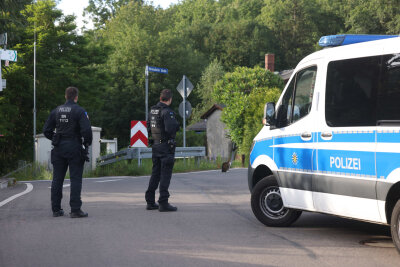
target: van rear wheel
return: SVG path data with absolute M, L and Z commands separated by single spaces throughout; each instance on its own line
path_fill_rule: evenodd
M 277 227 L 284 227 L 289 226 L 297 220 L 300 216 L 302 212 L 297 210 L 289 209 L 284 207 L 279 188 L 278 184 L 274 176 L 271 175 L 264 178 L 256 184 L 252 191 L 251 198 L 251 204 L 252 210 L 257 219 L 262 223 L 268 226 Z
M 398 200 L 394 208 L 393 209 L 391 219 L 391 233 L 394 245 L 396 246 L 398 252 L 400 253 L 400 200 Z

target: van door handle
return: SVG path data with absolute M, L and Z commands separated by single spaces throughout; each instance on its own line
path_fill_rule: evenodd
M 304 138 L 311 138 L 312 134 L 311 136 L 311 133 L 307 132 L 305 132 L 301 134 L 301 137 Z
M 328 138 L 332 137 L 332 133 L 330 132 L 325 132 L 321 133 L 321 136 L 327 138 Z

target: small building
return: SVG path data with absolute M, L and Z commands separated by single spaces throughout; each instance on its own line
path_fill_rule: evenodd
M 225 124 L 221 120 L 221 116 L 224 105 L 214 104 L 210 109 L 200 117 L 205 120 L 206 124 L 207 148 L 206 147 L 207 155 L 208 159 L 215 159 L 219 157 L 224 161 L 229 160 L 232 149 L 232 142 L 228 136 L 228 132 Z

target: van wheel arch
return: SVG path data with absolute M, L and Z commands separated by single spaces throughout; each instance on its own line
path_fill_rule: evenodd
M 253 183 L 252 186 L 252 190 L 256 185 L 256 184 L 264 178 L 268 176 L 273 175 L 272 171 L 265 165 L 260 165 L 254 170 L 252 179 Z
M 385 210 L 386 214 L 387 222 L 389 225 L 391 222 L 391 218 L 394 206 L 395 206 L 397 202 L 400 198 L 400 182 L 398 182 L 392 186 L 389 191 L 386 198 Z

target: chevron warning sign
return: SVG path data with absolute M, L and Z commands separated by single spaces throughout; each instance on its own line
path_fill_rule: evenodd
M 131 121 L 131 133 L 130 146 L 133 147 L 147 147 L 148 143 L 148 138 L 147 125 L 146 121 Z

